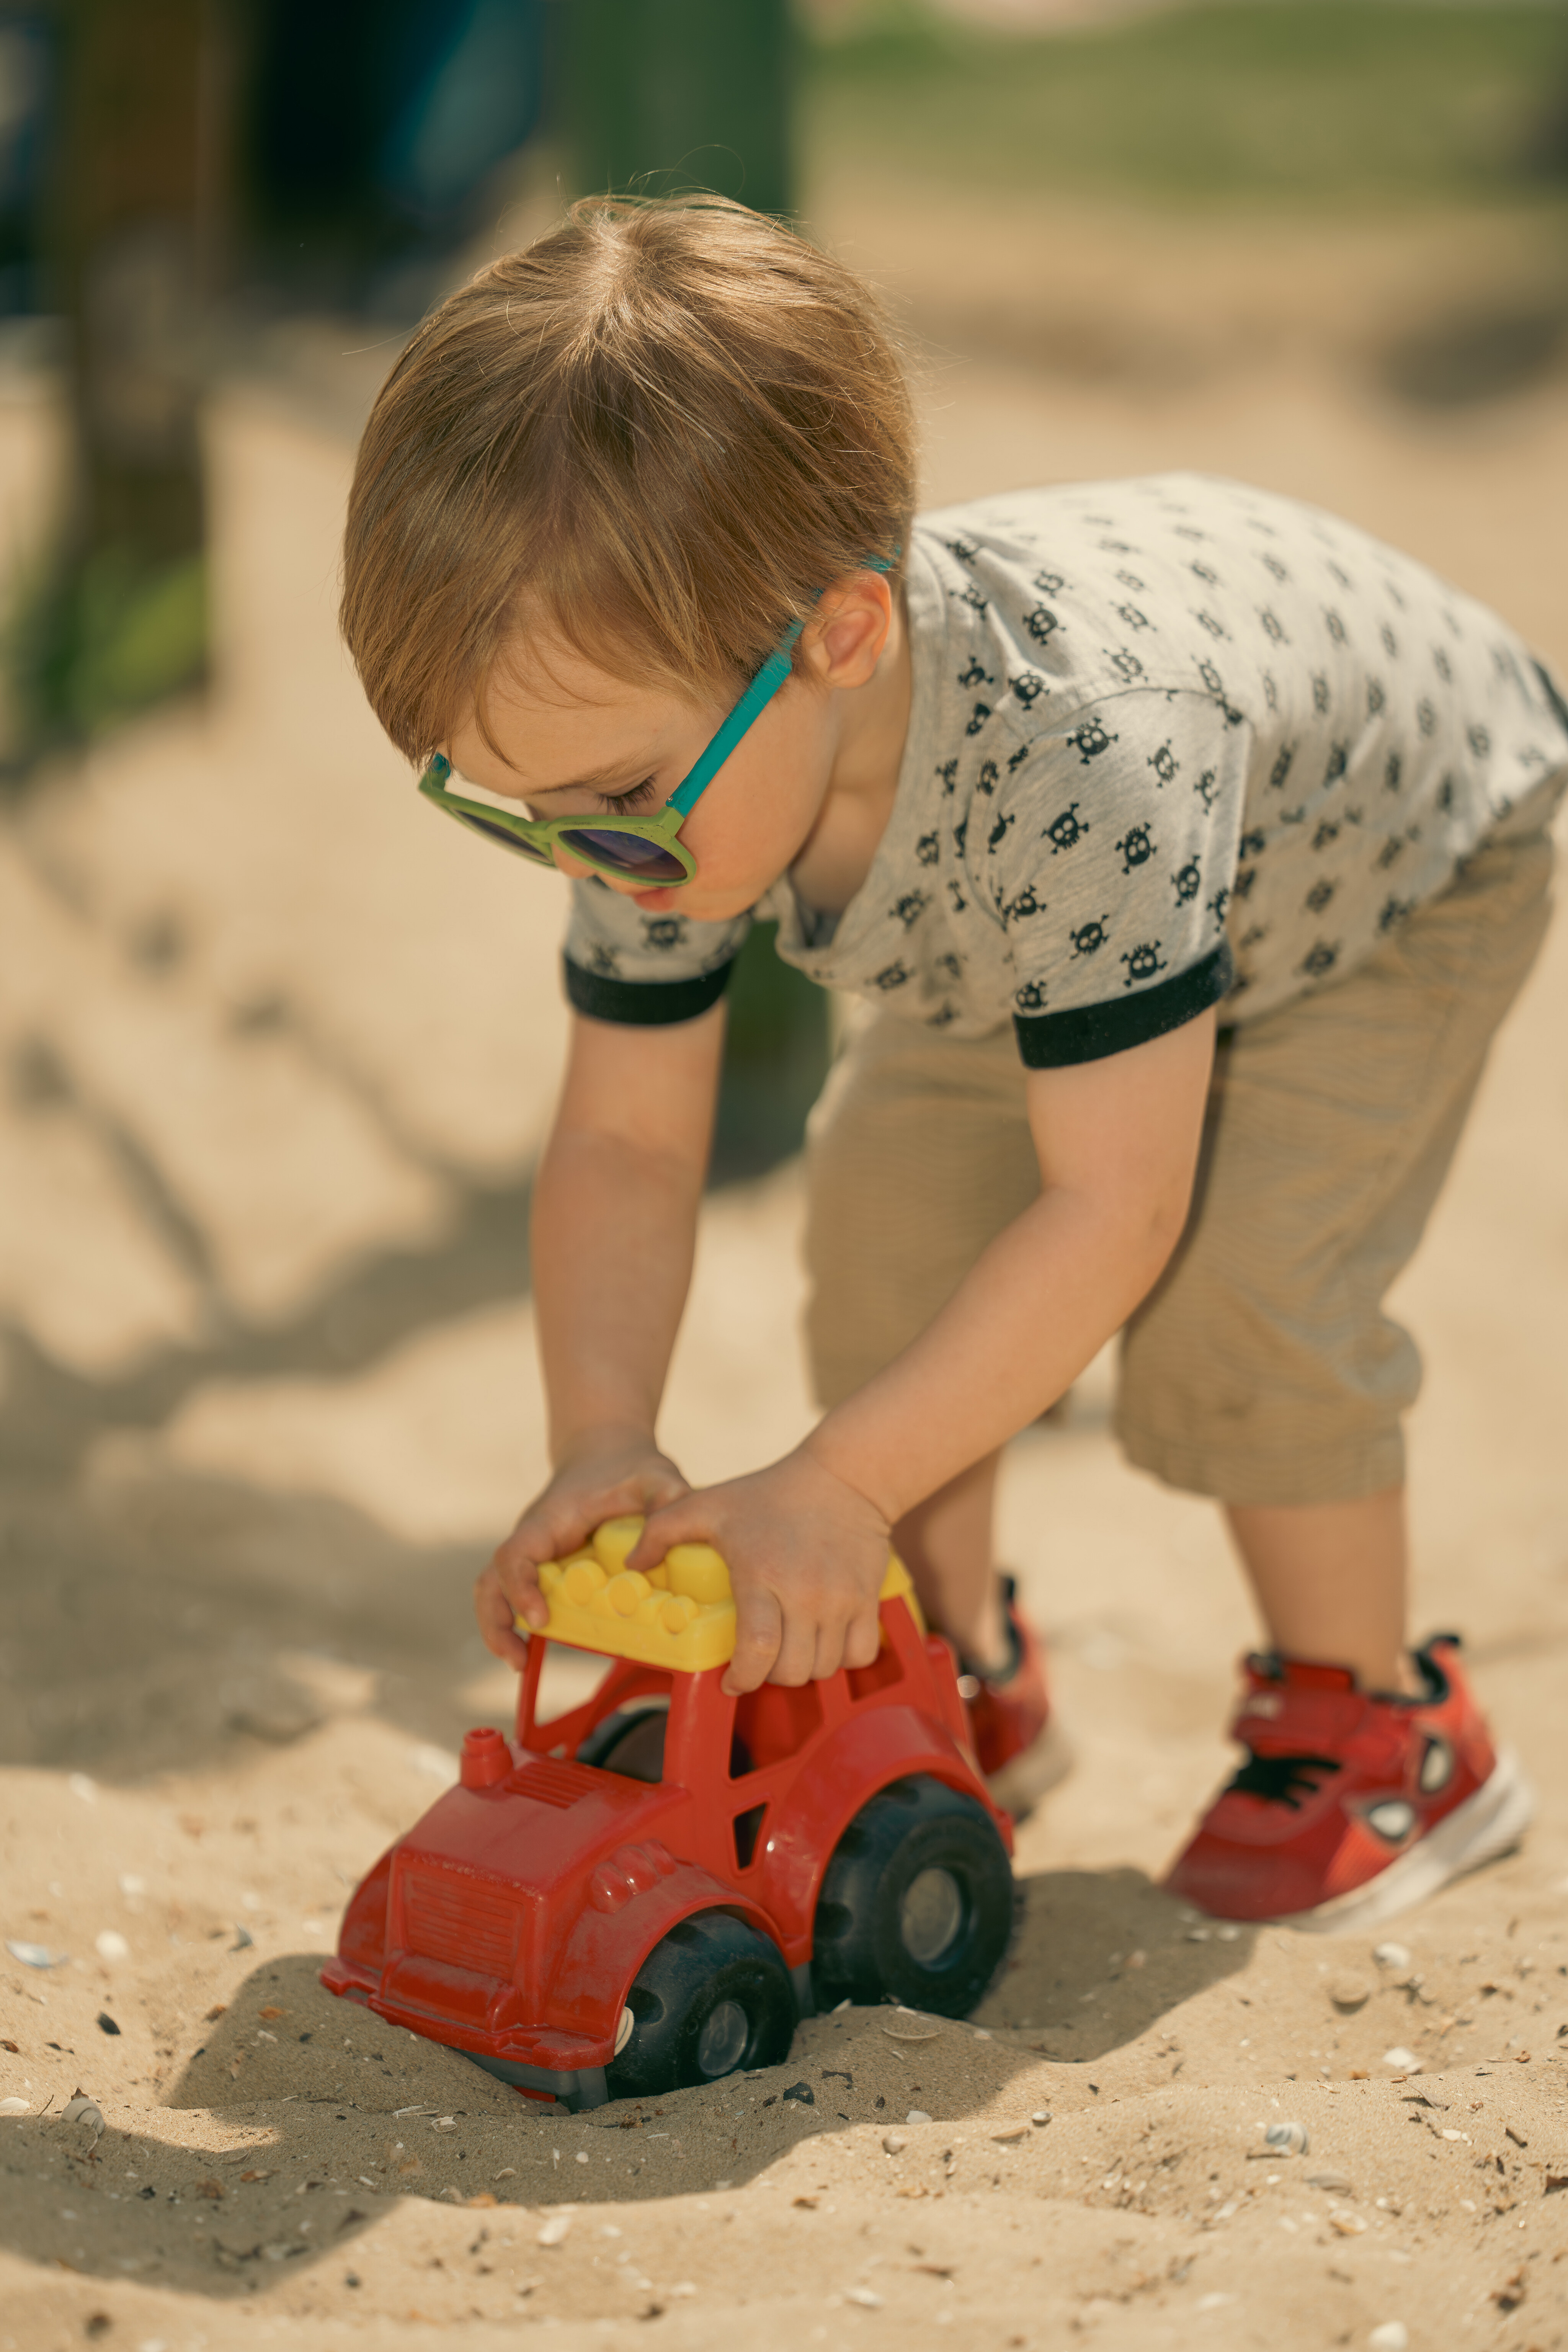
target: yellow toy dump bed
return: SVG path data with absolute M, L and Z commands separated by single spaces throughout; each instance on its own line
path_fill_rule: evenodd
M 565 1644 L 689 1674 L 725 1664 L 734 1653 L 735 1611 L 727 1563 L 714 1549 L 702 1543 L 676 1544 L 648 1575 L 627 1570 L 624 1563 L 642 1532 L 642 1518 L 629 1516 L 606 1521 L 595 1531 L 590 1544 L 563 1560 L 542 1563 L 538 1579 L 551 1612 L 544 1634 Z M 879 1598 L 903 1597 L 920 1622 L 910 1581 L 901 1563 L 890 1553 Z M 531 1629 L 519 1617 L 516 1627 L 526 1635 Z

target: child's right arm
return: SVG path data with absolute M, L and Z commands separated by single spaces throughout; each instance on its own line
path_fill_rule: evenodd
M 650 1511 L 687 1492 L 687 1482 L 658 1449 L 653 1431 L 689 1279 L 722 1052 L 725 1013 L 721 1003 L 693 1021 L 666 1027 L 624 1026 L 575 1016 L 563 1094 L 533 1193 L 531 1251 L 535 1314 L 549 1408 L 552 1476 L 493 1556 L 478 1582 L 476 1603 L 481 1632 L 495 1654 L 521 1666 L 526 1647 L 513 1629 L 514 1612 L 540 1626 L 548 1613 L 536 1582 L 538 1565 L 576 1547 L 607 1517 Z

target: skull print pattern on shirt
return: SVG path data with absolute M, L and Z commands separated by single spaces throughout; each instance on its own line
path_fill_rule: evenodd
M 1346 972 L 1451 880 L 1466 853 L 1531 789 L 1568 763 L 1568 729 L 1525 645 L 1500 618 L 1410 559 L 1318 509 L 1225 480 L 1177 475 L 1001 495 L 921 519 L 913 530 L 906 579 L 913 698 L 894 808 L 863 886 L 836 921 L 813 918 L 783 877 L 753 912 L 778 921 L 778 952 L 825 984 L 865 995 L 959 1036 L 981 1036 L 1013 1018 L 1024 1060 L 1037 1066 L 1094 1058 L 1155 1036 L 1219 1003 L 1226 1022 L 1245 1022 Z M 576 886 L 566 957 L 573 1002 L 612 1020 L 683 1019 L 716 997 L 750 923 L 658 922 L 593 884 Z

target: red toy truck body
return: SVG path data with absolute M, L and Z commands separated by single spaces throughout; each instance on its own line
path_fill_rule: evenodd
M 931 1948 L 966 1905 L 987 1906 L 979 1976 L 943 2000 L 947 1979 L 935 1972 L 924 2007 L 970 2007 L 997 1962 L 995 1864 L 1006 1874 L 1012 1828 L 979 1780 L 949 1645 L 922 1631 L 901 1592 L 881 1601 L 882 1645 L 875 1663 L 795 1688 L 768 1685 L 737 1701 L 721 1694 L 722 1665 L 686 1674 L 616 1657 L 589 1701 L 544 1724 L 535 1715 L 546 1637 L 535 1634 L 521 1685 L 514 1740 L 486 1728 L 465 1738 L 460 1779 L 378 1862 L 351 1900 L 324 1984 L 395 2022 L 461 2051 L 521 2090 L 587 2107 L 618 2094 L 611 2069 L 647 2002 L 633 1987 L 652 1953 L 693 1915 L 728 1914 L 776 1947 L 794 1987 L 794 2014 L 812 2014 L 818 1906 L 829 1864 L 870 1800 L 942 1812 L 949 1839 L 934 1870 L 915 1854 L 899 1899 L 912 1949 Z M 579 1759 L 579 1749 L 625 1742 L 616 1724 L 639 1722 L 657 1780 Z M 989 1885 L 970 1887 L 957 1838 L 991 1854 Z M 726 2063 L 703 2062 L 708 2074 L 758 2062 L 756 2039 Z M 836 1928 L 862 1898 L 834 1905 Z M 730 2046 L 709 2028 L 716 2060 Z

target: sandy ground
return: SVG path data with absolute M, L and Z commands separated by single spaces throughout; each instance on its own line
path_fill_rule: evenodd
M 553 890 L 430 823 L 364 713 L 331 630 L 334 544 L 355 409 L 378 362 L 300 335 L 271 387 L 235 383 L 212 414 L 223 676 L 208 709 L 165 715 L 116 740 L 0 827 L 0 1304 L 5 1349 L 0 1412 L 0 1940 L 42 1948 L 47 1968 L 0 1951 L 0 2102 L 1 2258 L 0 2352 L 100 2341 L 156 2352 L 258 2342 L 487 2342 L 544 2325 L 564 2344 L 782 2345 L 1363 2345 L 1556 2347 L 1568 2332 L 1568 1926 L 1563 1653 L 1568 1639 L 1568 1487 L 1562 1346 L 1568 1093 L 1560 1034 L 1568 936 L 1559 932 L 1493 1063 L 1479 1114 L 1404 1303 L 1430 1359 L 1413 1432 L 1421 1623 L 1465 1628 L 1481 1690 L 1543 1796 L 1528 1847 L 1393 1928 L 1402 1950 L 1199 1924 L 1158 1893 L 1156 1876 L 1226 1764 L 1223 1718 L 1248 1617 L 1210 1510 L 1122 1470 L 1106 1437 L 1107 1364 L 1008 1462 L 1005 1547 L 1050 1639 L 1079 1769 L 1018 1839 L 1024 1919 L 1009 1969 L 973 2021 L 908 2045 L 873 2011 L 811 2022 L 770 2074 L 574 2120 L 534 2113 L 463 2062 L 332 2001 L 315 1977 L 356 1876 L 448 1778 L 463 1726 L 506 1717 L 509 1686 L 470 1632 L 468 1580 L 542 1464 L 521 1223 L 560 1052 Z M 827 187 L 823 216 L 937 339 L 926 380 L 931 500 L 1025 478 L 1199 464 L 1313 496 L 1420 550 L 1568 658 L 1568 433 L 1558 380 L 1450 412 L 1399 404 L 1378 355 L 1401 323 L 1534 268 L 1530 236 L 1479 223 L 1301 233 L 1024 214 L 1009 263 L 961 216 L 920 215 L 909 192 Z M 792 1169 L 710 1200 L 666 1436 L 697 1478 L 739 1469 L 787 1445 L 809 1418 L 795 1343 L 798 1178 Z M 47 387 L 16 379 L 0 404 L 0 505 L 14 542 L 36 515 L 51 446 Z M 1305 2153 L 1271 2154 L 1265 2129 L 1301 2124 Z M 64 2119 L 79 2088 L 104 2125 Z

